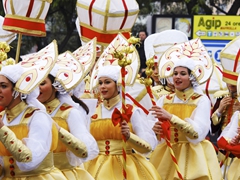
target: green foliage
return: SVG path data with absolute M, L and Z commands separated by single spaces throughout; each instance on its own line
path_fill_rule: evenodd
M 152 12 L 152 8 L 150 2 L 151 4 L 152 0 L 136 0 L 139 6 L 140 11 L 139 14 L 140 15 L 146 15 L 151 13 Z
M 200 8 L 199 5 L 200 4 L 195 4 L 197 5 L 193 6 L 192 11 L 193 14 L 197 14 L 198 13 Z

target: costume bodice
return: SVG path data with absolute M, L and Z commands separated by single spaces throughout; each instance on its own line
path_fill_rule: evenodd
M 45 105 L 47 109 L 48 113 L 51 113 L 57 109 L 57 111 L 53 117 L 52 115 L 52 118 L 60 127 L 65 129 L 65 130 L 69 131 L 68 124 L 67 125 L 67 120 L 69 116 L 69 114 L 72 108 L 72 106 L 68 105 L 69 104 L 63 103 L 60 107 L 60 101 L 56 98 L 50 102 L 46 104 Z M 66 152 L 67 148 L 60 140 L 59 142 L 58 140 L 56 150 L 55 148 L 54 153 L 59 152 Z
M 25 112 L 20 122 L 20 124 L 11 126 L 8 126 L 9 129 L 14 132 L 14 133 L 19 140 L 23 140 L 22 139 L 27 137 L 28 135 L 29 130 L 28 129 L 28 124 L 33 114 L 37 109 L 32 107 L 28 107 L 25 111 Z M 52 143 L 50 151 L 52 151 L 57 147 L 57 143 L 58 135 L 57 130 L 55 126 L 53 126 L 52 131 Z M 6 149 L 4 145 L 0 142 L 0 156 L 11 156 L 10 152 Z M 2 117 L 4 116 L 5 112 L 6 111 L 2 111 L 0 115 Z
M 114 126 L 111 119 L 99 119 L 97 120 L 93 120 L 91 124 L 90 129 L 91 133 L 97 141 L 100 140 L 113 139 L 117 140 L 121 140 L 122 139 L 121 128 L 118 126 L 120 125 Z M 133 133 L 132 127 L 130 122 L 129 124 L 131 133 L 132 131 Z
M 198 101 L 199 101 L 201 96 L 189 92 L 185 94 L 178 94 L 178 97 L 182 97 L 183 100 L 188 99 L 188 102 L 186 103 L 173 103 L 174 97 L 176 94 L 169 95 L 165 97 L 163 107 L 166 110 L 170 113 L 177 116 L 182 120 L 186 119 L 191 117 L 192 113 L 195 109 L 197 106 Z M 187 142 L 188 142 L 185 134 L 172 126 L 170 128 L 171 133 L 171 137 L 170 140 L 172 143 Z

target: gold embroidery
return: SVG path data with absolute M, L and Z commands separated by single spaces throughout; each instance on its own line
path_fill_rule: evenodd
M 24 111 L 25 108 L 26 110 L 27 104 L 23 101 L 21 102 L 16 106 L 9 110 L 8 109 L 4 109 L 6 110 L 2 112 L 4 113 L 5 111 L 7 122 L 9 123 L 13 121 L 18 115 Z
M 120 103 L 121 98 L 120 100 L 120 95 L 117 95 L 117 96 L 109 100 L 103 100 L 103 104 L 105 108 L 109 110 L 113 108 L 114 106 L 115 108 L 115 106 L 119 101 Z
M 44 104 L 46 108 L 47 113 L 50 114 L 60 105 L 60 101 L 56 98 L 54 99 L 53 100 L 49 102 Z

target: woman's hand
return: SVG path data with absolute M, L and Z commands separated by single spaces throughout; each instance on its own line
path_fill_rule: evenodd
M 126 121 L 123 121 L 121 124 L 121 131 L 122 135 L 124 135 L 127 141 L 129 139 L 130 135 L 130 129 Z
M 229 105 L 231 104 L 231 102 L 232 98 L 230 97 L 224 97 L 220 102 L 220 104 L 218 108 L 218 112 L 221 113 L 223 113 L 224 109 Z
M 161 121 L 171 120 L 170 119 L 172 118 L 172 114 L 169 113 L 169 112 L 162 108 L 158 106 L 154 105 L 149 111 L 152 111 L 152 114 L 153 116 Z
M 163 134 L 162 125 L 161 127 L 162 123 L 161 121 L 157 121 L 153 127 L 152 129 L 156 135 L 158 135 L 162 136 Z

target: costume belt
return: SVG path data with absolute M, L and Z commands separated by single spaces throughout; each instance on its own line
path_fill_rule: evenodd
M 121 140 L 114 140 L 108 139 L 110 140 L 103 140 L 97 141 L 97 142 L 99 149 L 99 154 L 110 155 L 121 155 L 122 153 L 122 145 L 123 141 Z M 132 149 L 126 142 L 126 154 L 128 154 L 132 153 Z
M 66 152 L 60 152 L 58 153 L 54 153 L 54 166 L 60 170 L 63 171 L 61 170 L 68 169 L 73 169 L 74 167 L 75 166 L 71 166 L 69 163 L 68 159 L 66 155 Z
M 53 161 L 53 153 L 51 152 L 49 152 L 42 162 L 40 164 L 36 169 L 29 171 L 21 171 L 16 164 L 16 161 L 13 156 L 3 156 L 4 167 L 3 168 L 4 173 L 4 177 L 16 178 L 32 176 L 43 174 L 45 174 L 49 172 L 54 168 Z

